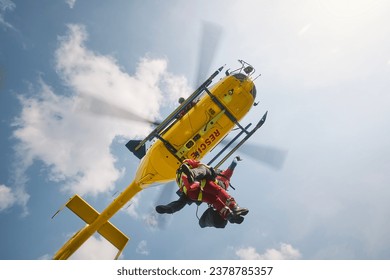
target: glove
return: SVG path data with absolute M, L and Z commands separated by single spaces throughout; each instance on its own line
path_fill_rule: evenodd
M 199 166 L 200 162 L 196 160 L 192 159 L 186 159 L 182 162 L 188 164 L 191 168 L 195 168 Z
M 200 182 L 196 181 L 195 181 L 191 183 L 189 182 L 187 177 L 183 175 L 182 180 L 184 184 L 187 189 L 187 191 L 192 191 L 198 188 L 199 188 L 200 184 Z

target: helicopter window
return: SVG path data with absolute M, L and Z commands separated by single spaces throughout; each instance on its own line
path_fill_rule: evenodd
M 254 98 L 255 100 L 257 92 L 255 84 L 250 92 L 251 94 Z
M 234 77 L 241 81 L 244 81 L 247 77 L 245 74 L 241 73 L 237 73 L 233 75 Z
M 200 134 L 196 134 L 193 138 L 193 142 L 194 140 L 195 142 L 200 139 Z
M 194 144 L 194 141 L 191 140 L 187 142 L 186 146 L 189 150 Z
M 247 77 L 245 74 L 241 73 L 235 73 L 237 74 L 232 75 L 236 78 L 241 81 L 243 81 L 248 78 Z M 251 91 L 250 92 L 250 93 L 253 97 L 255 100 L 257 91 L 255 85 L 253 85 L 253 87 Z

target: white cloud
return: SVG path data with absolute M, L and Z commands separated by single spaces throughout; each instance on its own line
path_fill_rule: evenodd
M 279 249 L 268 249 L 262 254 L 258 253 L 254 247 L 248 247 L 239 249 L 236 251 L 236 255 L 241 259 L 248 260 L 286 260 L 299 259 L 301 256 L 300 252 L 291 245 L 289 244 L 282 243 Z
M 133 197 L 131 201 L 126 208 L 123 209 L 124 212 L 133 218 L 135 218 L 135 219 L 139 218 L 139 214 L 137 211 L 142 193 L 138 193 L 135 197 Z
M 96 107 L 96 100 L 103 104 L 108 103 L 114 108 L 128 109 L 134 114 L 146 119 L 154 119 L 158 117 L 163 95 L 159 85 L 170 88 L 175 84 L 185 87 L 185 82 L 181 77 L 177 77 L 167 72 L 167 60 L 143 58 L 138 65 L 134 77 L 123 71 L 114 58 L 96 53 L 84 46 L 88 36 L 84 27 L 79 25 L 69 25 L 69 31 L 67 35 L 60 38 L 60 43 L 55 55 L 56 69 L 66 87 L 70 89 L 72 95 L 59 95 L 41 79 L 38 90 L 33 90 L 31 97 L 21 96 L 22 111 L 15 123 L 14 136 L 20 141 L 17 150 L 24 163 L 19 175 L 23 176 L 25 170 L 36 160 L 42 161 L 48 169 L 48 180 L 62 183 L 64 190 L 74 193 L 95 195 L 113 189 L 115 181 L 123 174 L 124 170 L 115 168 L 116 159 L 110 151 L 110 145 L 116 136 L 121 135 L 128 139 L 143 136 L 150 130 L 150 126 L 138 122 L 124 121 L 112 118 L 101 118 L 97 115 L 112 115 L 112 111 L 103 106 Z M 172 99 L 177 93 L 169 94 L 167 99 Z M 132 211 L 137 204 L 133 202 Z M 91 111 L 96 114 L 87 114 Z
M 71 9 L 73 9 L 76 2 L 76 0 L 65 0 L 66 4 L 68 4 Z
M 22 142 L 18 146 L 18 153 L 22 154 L 31 159 L 38 159 L 44 162 L 48 168 L 50 180 L 58 182 L 67 180 L 65 186 L 68 190 L 82 194 L 90 193 L 95 194 L 111 189 L 115 180 L 119 178 L 121 172 L 114 168 L 115 158 L 110 154 L 109 147 L 112 139 L 99 136 L 98 128 L 91 125 L 92 119 L 74 111 L 74 107 L 77 102 L 76 98 L 70 98 L 56 95 L 50 87 L 42 82 L 41 87 L 37 95 L 31 98 L 20 97 L 23 108 L 17 122 L 18 127 L 14 132 L 14 136 Z M 32 163 L 30 160 L 25 166 Z
M 138 254 L 145 255 L 149 255 L 149 250 L 147 245 L 147 241 L 145 240 L 141 240 L 136 249 L 136 251 Z
M 150 212 L 149 214 L 145 215 L 144 214 L 143 220 L 148 227 L 153 230 L 158 228 L 158 217 L 156 212 Z
M 12 192 L 11 188 L 8 187 L 4 185 L 0 185 L 0 212 L 12 206 L 16 201 L 16 195 Z
M 96 236 L 92 236 L 68 259 L 77 260 L 110 260 L 114 259 L 118 252 L 118 250 L 107 240 L 100 236 L 94 237 Z
M 15 3 L 9 0 L 0 0 L 0 26 L 2 26 L 7 29 L 7 28 L 11 29 L 15 29 L 12 24 L 11 24 L 5 20 L 4 16 L 7 11 L 13 11 L 16 7 Z
M 310 28 L 312 24 L 310 23 L 306 25 L 298 32 L 299 37 L 300 36 L 301 36 L 305 34 Z
M 177 105 L 179 97 L 188 97 L 191 93 L 191 88 L 189 87 L 187 79 L 183 76 L 177 76 L 169 73 L 165 73 L 163 82 L 161 86 L 164 93 L 166 93 L 168 100 L 165 100 L 164 105 L 170 105 L 172 104 Z
M 24 186 L 26 179 L 26 177 L 22 175 L 19 175 L 17 171 L 15 170 L 12 175 L 15 177 L 14 180 L 15 183 L 13 187 L 8 187 L 4 185 L 0 185 L 0 212 L 12 207 L 15 205 L 20 205 L 23 209 L 21 216 L 27 216 L 29 213 L 26 205 L 30 197 L 24 190 Z

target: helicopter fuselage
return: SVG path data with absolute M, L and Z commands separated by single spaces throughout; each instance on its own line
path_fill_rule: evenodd
M 231 115 L 236 121 L 240 120 L 248 113 L 254 102 L 256 93 L 256 89 L 252 80 L 245 75 L 241 74 L 224 77 L 209 90 L 209 92 L 205 92 L 197 102 L 192 105 L 188 112 L 182 112 L 182 116 L 166 129 L 159 134 L 162 140 L 158 139 L 152 144 L 141 161 L 138 169 L 136 173 L 135 180 L 145 187 L 150 184 L 157 183 L 163 183 L 174 179 L 176 170 L 184 159 L 189 158 L 200 160 L 214 148 L 233 128 L 237 124 L 231 119 Z M 172 147 L 168 148 L 166 143 Z

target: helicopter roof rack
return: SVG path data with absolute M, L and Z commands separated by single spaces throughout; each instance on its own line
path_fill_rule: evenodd
M 178 120 L 178 117 L 182 112 L 188 106 L 198 97 L 205 91 L 210 93 L 207 88 L 212 82 L 212 81 L 222 70 L 225 66 L 221 66 L 198 88 L 183 102 L 164 120 L 144 139 L 140 141 L 138 140 L 130 140 L 125 146 L 132 152 L 140 159 L 144 156 L 146 152 L 145 145 L 146 142 L 151 140 L 156 137 L 161 140 L 163 139 L 160 135 L 166 128 L 174 123 Z M 163 141 L 165 146 L 169 149 L 176 158 L 176 152 L 173 147 L 168 141 Z

